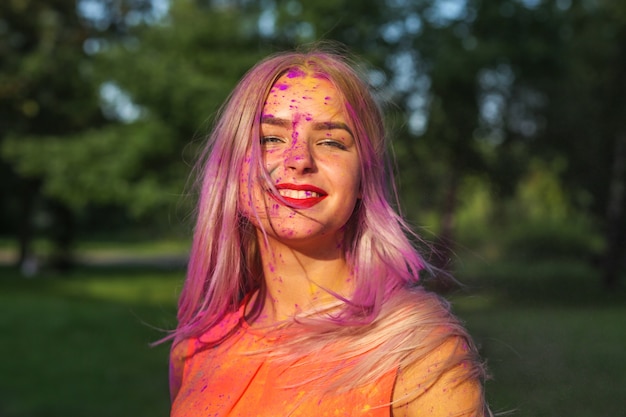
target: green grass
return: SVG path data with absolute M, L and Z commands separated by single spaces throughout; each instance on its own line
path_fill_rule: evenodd
M 603 290 L 596 272 L 585 264 L 569 260 L 560 262 L 472 264 L 459 267 L 459 276 L 469 285 L 462 293 L 452 297 L 456 311 L 465 321 L 480 347 L 493 378 L 487 385 L 487 394 L 494 411 L 515 411 L 513 415 L 521 417 L 554 417 L 558 416 L 579 417 L 624 417 L 623 394 L 626 384 L 626 339 L 626 294 L 622 289 L 608 294 Z
M 154 327 L 169 328 L 174 326 L 176 292 L 182 281 L 183 271 L 163 271 L 143 269 L 82 269 L 66 276 L 42 276 L 35 279 L 24 279 L 14 271 L 4 268 L 0 272 L 0 329 L 3 341 L 0 345 L 0 416 L 7 417 L 87 416 L 96 417 L 121 416 L 167 416 L 169 407 L 167 380 L 168 346 L 148 347 L 150 343 L 164 335 Z
M 480 343 L 482 351 L 495 378 L 487 384 L 488 397 L 495 411 L 516 409 L 516 416 L 552 417 L 557 416 L 579 417 L 600 416 L 622 416 L 624 412 L 622 398 L 626 380 L 626 357 L 623 347 L 626 342 L 623 320 L 626 315 L 626 307 L 603 309 L 546 308 L 542 309 L 515 308 L 478 313 L 466 314 L 470 329 Z
M 167 364 L 168 346 L 148 347 L 149 343 L 164 335 L 154 327 L 169 328 L 174 327 L 175 301 L 183 279 L 183 268 L 164 270 L 135 267 L 81 268 L 68 275 L 43 275 L 34 279 L 23 279 L 15 270 L 0 267 L 0 356 L 0 417 L 52 417 L 167 416 L 169 412 L 167 384 Z M 474 260 L 459 267 L 458 276 L 468 286 L 464 291 L 451 296 L 455 310 L 464 320 L 479 344 L 494 377 L 487 385 L 488 397 L 495 411 L 515 411 L 513 415 L 521 417 L 623 417 L 622 399 L 626 380 L 626 328 L 623 323 L 626 313 L 626 298 L 623 290 L 609 294 L 602 292 L 596 272 L 582 263 L 568 262 L 518 263 L 481 263 Z

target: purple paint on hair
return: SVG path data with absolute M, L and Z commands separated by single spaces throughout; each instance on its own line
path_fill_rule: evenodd
M 302 69 L 295 67 L 297 68 L 291 68 L 286 75 L 288 79 L 289 78 L 293 78 L 302 77 L 306 75 L 306 74 Z

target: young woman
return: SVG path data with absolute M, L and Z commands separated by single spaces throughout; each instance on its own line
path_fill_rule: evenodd
M 394 198 L 381 113 L 367 87 L 350 64 L 336 54 L 317 50 L 305 53 L 282 53 L 263 60 L 244 76 L 222 109 L 203 155 L 200 173 L 200 201 L 187 279 L 180 298 L 178 320 L 171 355 L 172 416 L 482 416 L 490 414 L 484 400 L 482 385 L 484 370 L 468 334 L 441 299 L 418 286 L 418 273 L 427 266 L 410 242 L 411 231 L 389 203 Z

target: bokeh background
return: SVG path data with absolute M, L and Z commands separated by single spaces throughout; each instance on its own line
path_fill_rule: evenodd
M 149 347 L 175 325 L 175 303 L 184 275 L 195 197 L 189 178 L 194 159 L 222 101 L 245 71 L 266 54 L 321 40 L 339 41 L 364 61 L 365 73 L 384 106 L 393 141 L 402 210 L 435 250 L 426 252 L 432 264 L 451 271 L 464 286 L 425 279 L 425 283 L 446 296 L 474 334 L 493 376 L 486 388 L 494 411 L 512 411 L 514 416 L 623 417 L 626 385 L 626 293 L 624 289 L 626 225 L 626 2 L 605 0 L 1 0 L 0 5 L 0 417 L 168 416 L 167 345 Z

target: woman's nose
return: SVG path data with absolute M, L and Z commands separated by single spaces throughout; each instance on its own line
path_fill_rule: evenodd
M 285 151 L 284 158 L 285 167 L 289 170 L 295 171 L 299 173 L 305 173 L 312 172 L 315 167 L 314 159 L 308 143 L 294 140 L 291 146 Z

